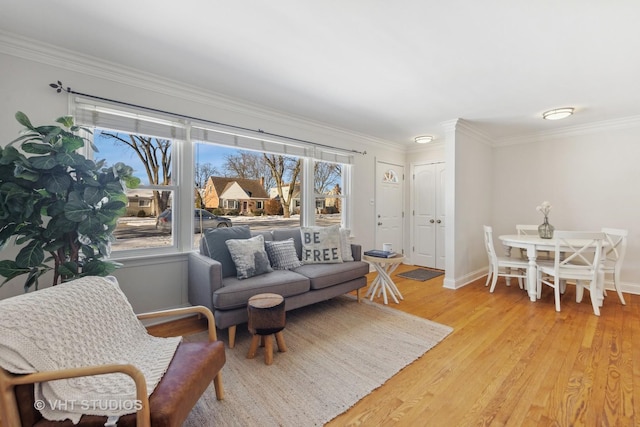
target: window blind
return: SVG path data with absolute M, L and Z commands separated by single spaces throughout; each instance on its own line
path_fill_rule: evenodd
M 352 164 L 354 160 L 353 152 L 304 141 L 227 125 L 201 122 L 182 118 L 178 120 L 168 114 L 141 113 L 141 109 L 107 103 L 80 97 L 75 97 L 71 109 L 76 125 L 87 126 L 132 133 L 160 138 L 209 142 L 238 148 L 291 156 L 311 158 L 322 161 L 346 164 Z
M 186 140 L 187 136 L 187 128 L 186 124 L 176 120 L 171 120 L 165 117 L 161 117 L 148 114 L 142 114 L 138 111 L 118 106 L 117 108 L 107 104 L 99 104 L 92 100 L 88 102 L 81 98 L 75 98 L 72 108 L 72 114 L 77 125 L 84 126 L 89 126 L 112 130 L 132 133 L 164 139 L 171 139 Z

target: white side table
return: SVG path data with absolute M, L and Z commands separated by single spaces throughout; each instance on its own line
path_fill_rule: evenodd
M 396 303 L 399 303 L 398 298 L 402 300 L 403 298 L 397 287 L 391 278 L 391 275 L 404 260 L 404 256 L 398 255 L 390 258 L 372 257 L 374 256 L 363 255 L 363 260 L 373 265 L 377 272 L 377 274 L 365 296 L 370 296 L 370 300 L 373 300 L 374 296 L 382 294 L 383 296 L 384 304 L 388 304 L 387 291 Z

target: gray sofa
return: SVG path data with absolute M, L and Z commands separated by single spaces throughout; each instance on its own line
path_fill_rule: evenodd
M 242 239 L 262 235 L 265 241 L 280 241 L 293 238 L 298 260 L 302 259 L 302 243 L 300 227 L 275 229 L 267 231 L 252 231 L 246 226 L 234 226 L 226 229 L 207 230 L 201 239 L 200 252 L 190 253 L 188 263 L 188 295 L 190 304 L 206 306 L 213 311 L 217 327 L 221 329 L 229 328 L 229 347 L 234 348 L 236 326 L 247 321 L 247 301 L 251 296 L 262 293 L 274 293 L 282 295 L 285 299 L 285 307 L 287 311 L 332 298 L 355 290 L 360 301 L 359 289 L 366 286 L 366 275 L 369 271 L 369 264 L 361 260 L 361 245 L 350 243 L 353 260 L 340 263 L 324 264 L 305 264 L 289 270 L 277 270 L 244 279 L 237 278 L 235 265 L 225 243 L 227 239 Z

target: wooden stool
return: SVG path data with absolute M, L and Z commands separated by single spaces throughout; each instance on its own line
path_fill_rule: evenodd
M 286 352 L 287 350 L 282 331 L 285 326 L 285 304 L 284 299 L 281 295 L 270 293 L 266 293 L 256 295 L 250 298 L 247 305 L 248 315 L 248 330 L 253 336 L 247 356 L 250 360 L 255 357 L 258 345 L 259 338 L 261 338 L 261 345 L 265 347 L 265 363 L 270 366 L 273 361 L 273 344 L 272 335 L 275 335 L 279 352 Z

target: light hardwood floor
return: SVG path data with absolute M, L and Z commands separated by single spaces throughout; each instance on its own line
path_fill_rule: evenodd
M 455 331 L 438 345 L 347 411 L 326 425 L 333 427 L 350 425 L 447 426 L 640 426 L 640 296 L 625 294 L 627 305 L 622 307 L 614 291 L 606 298 L 600 318 L 593 315 L 588 293 L 581 304 L 575 303 L 575 290 L 571 285 L 562 299 L 562 311 L 556 314 L 551 289 L 544 290 L 541 301 L 530 302 L 525 292 L 514 283 L 509 287 L 500 279 L 494 293 L 490 294 L 482 279 L 458 290 L 443 289 L 443 276 L 426 282 L 420 282 L 394 277 L 405 299 L 399 304 L 389 304 L 394 308 L 453 327 Z M 202 325 L 190 320 L 152 328 L 154 333 L 161 335 L 202 329 Z M 410 270 L 412 266 L 401 266 L 395 273 Z M 226 331 L 219 335 L 226 339 Z

